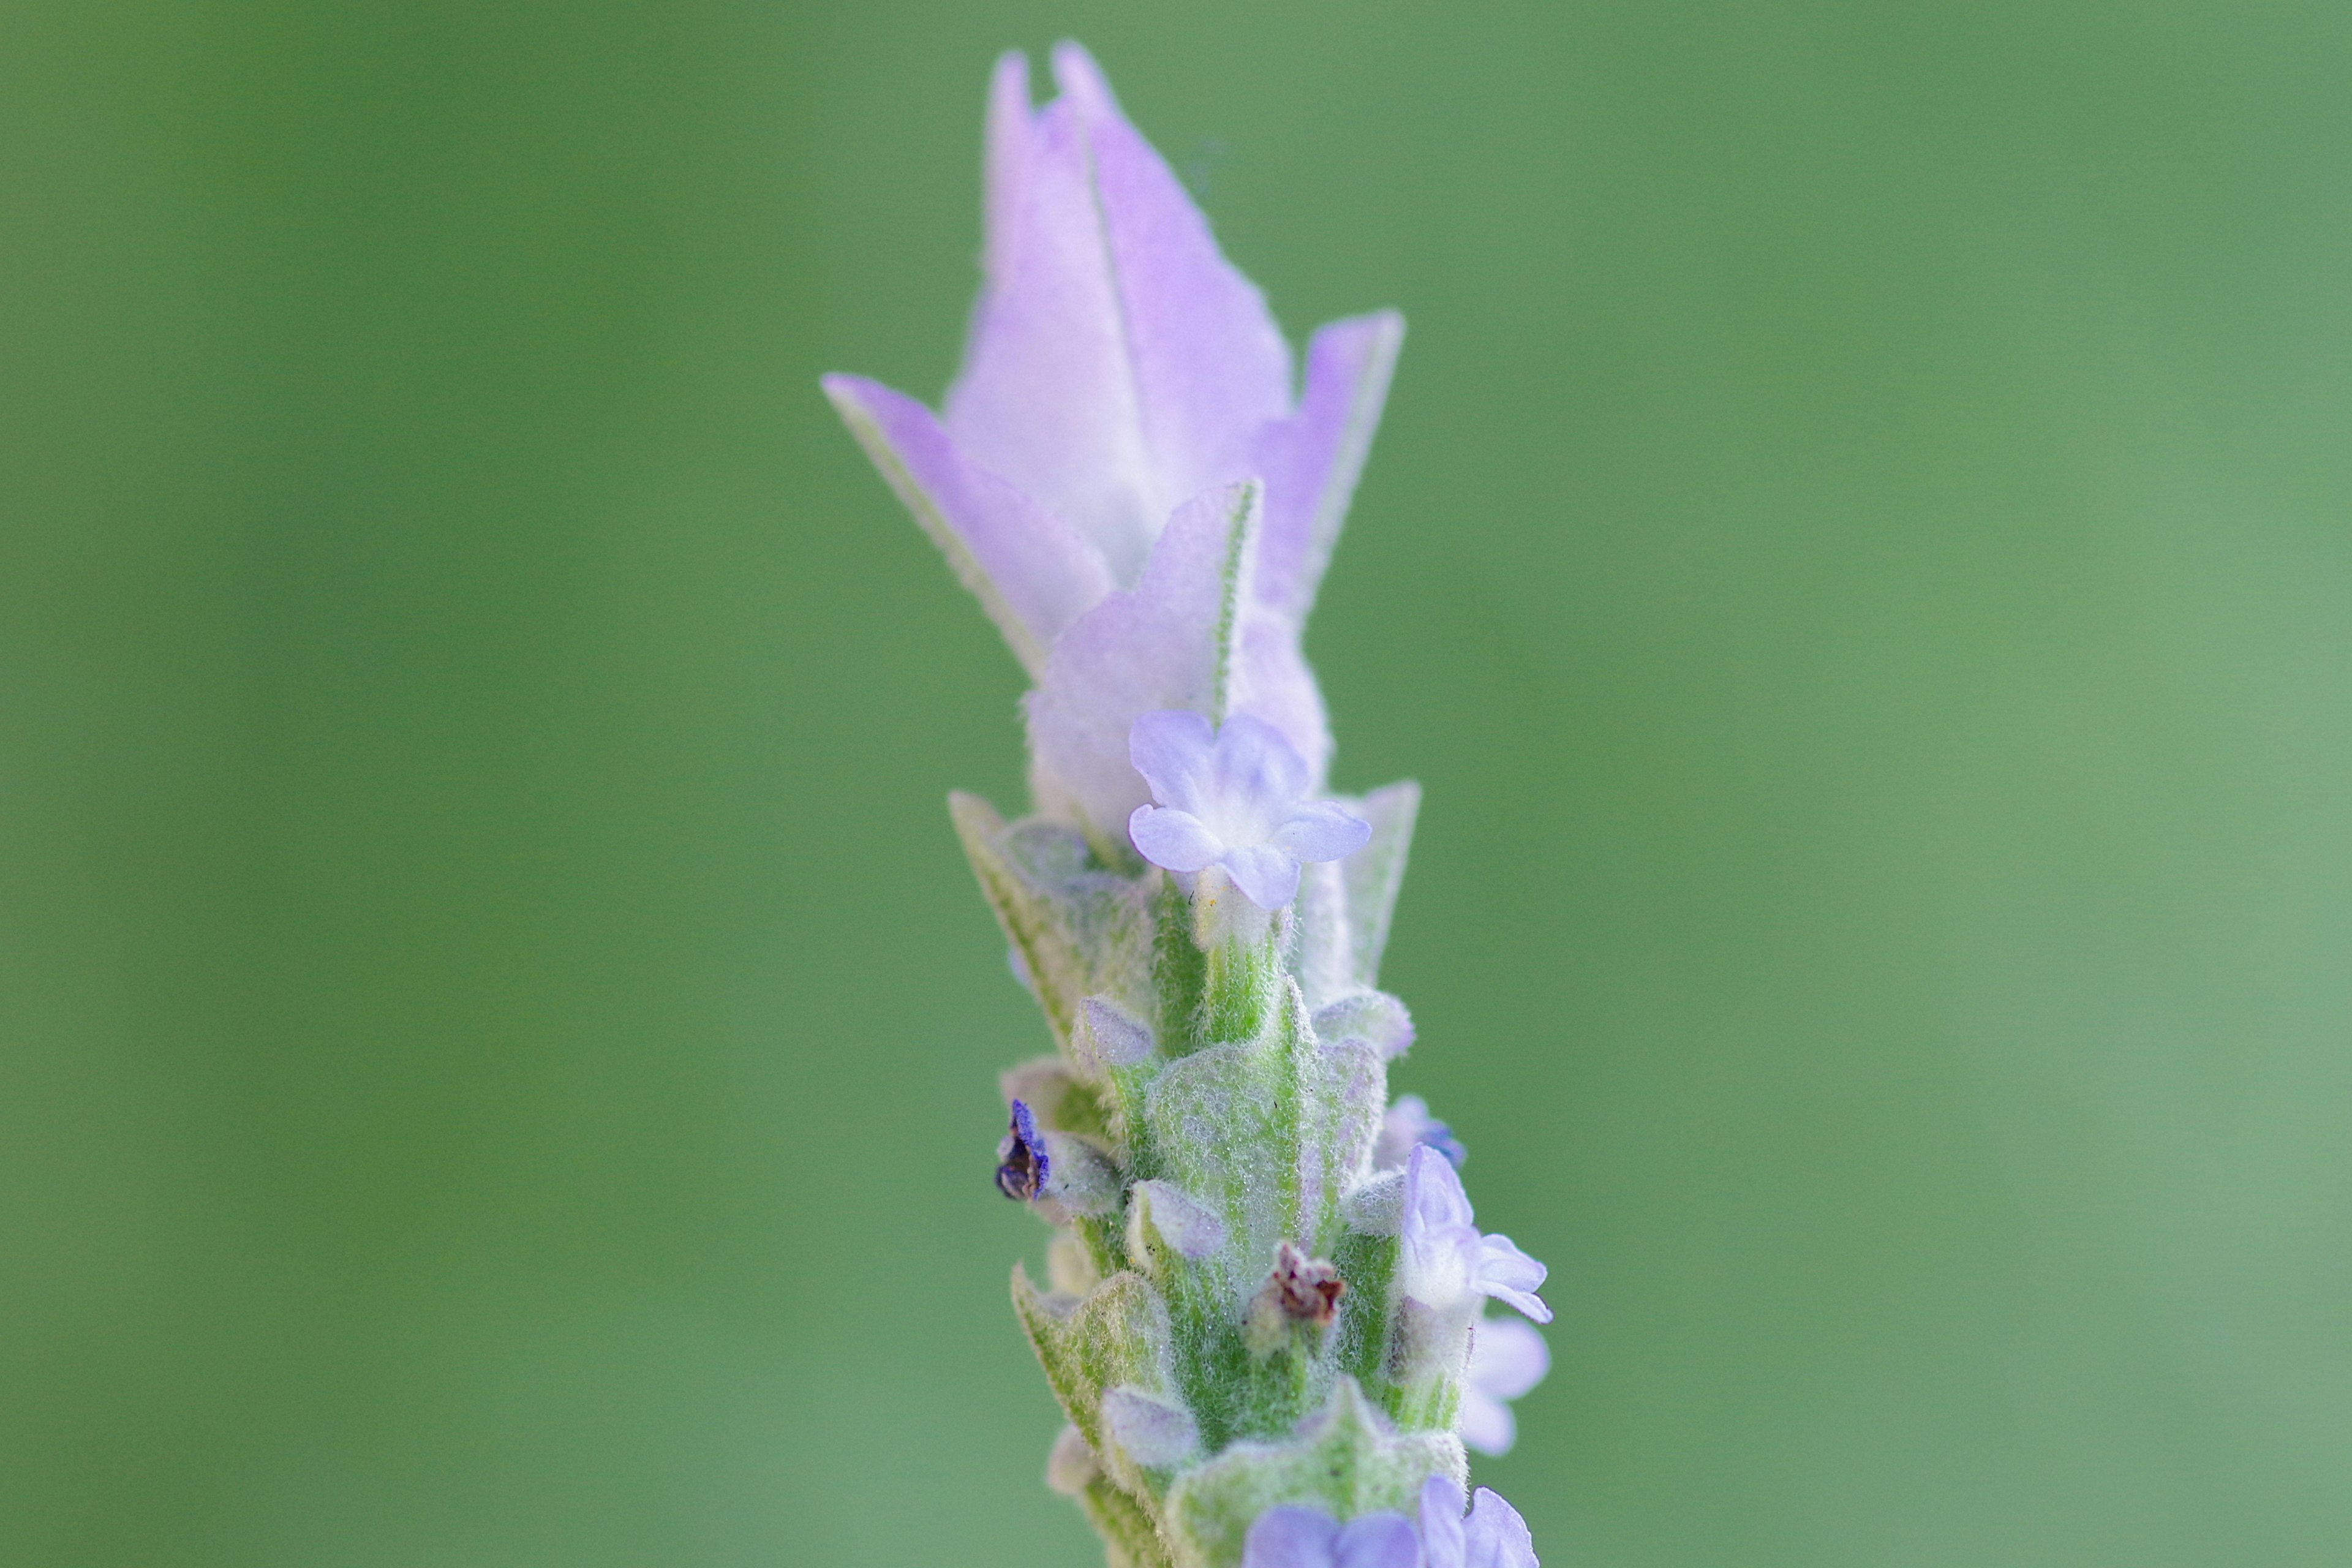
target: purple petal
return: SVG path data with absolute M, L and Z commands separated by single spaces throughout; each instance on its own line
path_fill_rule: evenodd
M 1051 52 L 1051 63 L 1057 88 L 1085 110 L 1094 119 L 1124 117 L 1106 74 L 1088 50 L 1074 40 L 1064 39 L 1056 44 Z
M 1268 426 L 1261 434 L 1255 466 L 1268 484 L 1267 523 L 1258 588 L 1262 601 L 1301 622 L 1311 605 L 1377 426 L 1403 333 L 1403 319 L 1391 310 L 1332 322 L 1318 330 L 1307 348 L 1305 392 L 1297 415 Z
M 1213 762 L 1216 731 L 1205 715 L 1186 710 L 1162 710 L 1141 714 L 1130 729 L 1129 746 L 1130 763 L 1150 786 L 1156 803 L 1197 814 L 1202 809 L 1203 793 Z
M 992 100 L 987 287 L 976 312 L 965 365 L 947 401 L 946 425 L 972 458 L 1035 497 L 1096 544 L 1120 582 L 1133 582 L 1161 521 L 1185 496 L 1248 472 L 1258 428 L 1289 413 L 1290 354 L 1255 289 L 1220 256 L 1207 226 L 1165 164 L 1125 119 L 1090 58 L 1066 44 L 1053 57 L 1062 98 L 1033 115 L 1016 67 L 1001 63 Z
M 945 399 L 944 424 L 971 459 L 1027 492 L 1095 543 L 1119 580 L 1131 582 L 1171 505 L 1147 450 L 1117 286 L 1104 246 L 1084 118 L 1066 99 L 1029 119 L 1017 179 L 992 202 L 988 247 L 992 275 L 975 311 L 963 369 Z
M 1298 862 L 1283 850 L 1268 845 L 1228 847 L 1219 859 L 1241 891 L 1261 909 L 1271 911 L 1286 907 L 1297 896 L 1300 877 Z
M 1297 1505 L 1283 1505 L 1266 1510 L 1250 1527 L 1245 1538 L 1242 1568 L 1330 1568 L 1339 1527 L 1333 1518 L 1318 1510 Z
M 1464 1495 L 1461 1484 L 1449 1476 L 1433 1476 L 1424 1483 L 1420 1496 L 1419 1519 L 1426 1568 L 1460 1568 L 1465 1545 Z
M 1212 763 L 1213 785 L 1217 797 L 1229 807 L 1247 802 L 1252 814 L 1266 816 L 1265 829 L 1270 833 L 1286 808 L 1298 798 L 1307 785 L 1307 766 L 1296 747 L 1272 724 L 1248 714 L 1234 714 L 1218 731 Z
M 1539 1568 L 1526 1522 L 1515 1509 L 1489 1489 L 1478 1488 L 1465 1528 L 1463 1568 Z
M 1363 1515 L 1349 1522 L 1339 1534 L 1333 1561 L 1336 1568 L 1420 1568 L 1420 1548 L 1412 1524 L 1402 1514 L 1384 1511 Z
M 1269 723 L 1289 739 L 1307 765 L 1301 795 L 1322 790 L 1332 749 L 1326 713 L 1318 686 L 1301 651 L 1298 626 L 1255 605 L 1244 612 L 1241 626 L 1239 656 L 1234 666 L 1227 699 L 1227 715 L 1246 714 Z
M 1550 1360 L 1544 1336 L 1534 1327 L 1515 1318 L 1486 1318 L 1477 1324 L 1465 1374 L 1468 1384 L 1498 1400 L 1517 1400 L 1531 1391 L 1549 1373 Z
M 1198 872 L 1215 863 L 1226 851 L 1225 846 L 1197 818 L 1183 811 L 1148 805 L 1137 808 L 1129 820 L 1129 840 L 1148 862 L 1173 871 Z
M 1408 1159 L 1401 1232 L 1402 1254 L 1400 1260 L 1404 1289 L 1434 1310 L 1450 1310 L 1475 1289 L 1480 1239 L 1454 1169 L 1444 1154 L 1424 1142 L 1414 1145 Z
M 1027 59 L 1017 49 L 1000 56 L 990 83 L 984 155 L 984 276 L 993 284 L 1009 277 L 1016 264 L 1018 221 L 1023 208 L 1034 111 L 1031 101 Z
M 1374 1152 L 1375 1169 L 1402 1169 L 1416 1146 L 1426 1144 L 1444 1156 L 1457 1170 L 1466 1159 L 1466 1152 L 1447 1124 L 1430 1115 L 1425 1100 L 1418 1095 L 1402 1095 L 1384 1115 Z
M 1241 484 L 1206 492 L 1176 511 L 1162 532 L 1134 590 L 1113 593 L 1078 619 L 1055 645 L 1038 688 L 1026 700 L 1040 805 L 1078 816 L 1104 837 L 1150 797 L 1145 782 L 1131 763 L 1132 726 L 1142 714 L 1158 710 L 1216 710 L 1222 663 L 1219 637 L 1234 596 L 1244 589 L 1239 574 L 1257 521 L 1259 487 Z
M 894 490 L 987 610 L 1033 678 L 1043 673 L 1051 644 L 1075 621 L 1112 590 L 1112 579 L 1099 553 L 1084 538 L 1013 487 L 965 459 L 929 410 L 909 397 L 863 377 L 831 374 L 822 380 L 824 390 Z
M 1416 1227 L 1433 1234 L 1475 1226 L 1474 1214 L 1454 1165 L 1439 1152 L 1423 1142 L 1414 1146 L 1407 1162 L 1406 1211 L 1405 1225 L 1409 1235 Z
M 1482 1237 L 1481 1277 L 1516 1289 L 1533 1289 L 1540 1287 L 1548 1274 L 1547 1267 L 1527 1254 L 1507 1237 L 1489 1233 Z
M 1461 1390 L 1454 1428 L 1466 1448 L 1493 1457 L 1505 1456 L 1516 1443 L 1516 1420 L 1507 1403 L 1466 1384 Z
M 1485 1235 L 1480 1237 L 1480 1253 L 1475 1288 L 1487 1295 L 1507 1302 L 1539 1323 L 1549 1323 L 1554 1314 L 1534 1293 L 1548 1275 L 1546 1267 L 1525 1253 L 1505 1236 Z
M 1292 355 L 1256 288 L 1221 256 L 1208 225 L 1166 163 L 1120 112 L 1093 59 L 1076 45 L 1064 42 L 1054 50 L 1054 69 L 1065 93 L 1082 107 L 1090 131 L 1097 198 L 1125 321 L 1145 432 L 1170 501 L 1244 472 L 1259 426 L 1290 414 Z
M 1297 806 L 1276 831 L 1272 841 L 1303 862 L 1322 862 L 1341 859 L 1363 847 L 1370 837 L 1370 826 L 1332 802 L 1316 802 Z

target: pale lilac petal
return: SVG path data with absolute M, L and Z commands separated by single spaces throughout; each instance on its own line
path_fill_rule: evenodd
M 1242 1568 L 1330 1568 L 1339 1529 L 1336 1520 L 1319 1510 L 1296 1505 L 1283 1505 L 1266 1510 L 1251 1524 L 1245 1538 Z
M 1228 847 L 1219 859 L 1241 891 L 1261 909 L 1270 910 L 1285 908 L 1297 897 L 1300 876 L 1298 862 L 1285 852 L 1268 845 Z
M 1253 484 L 1223 487 L 1197 497 L 1170 518 L 1134 590 L 1112 593 L 1068 628 L 1053 648 L 1043 678 L 1026 703 L 1034 768 L 1032 780 L 1043 808 L 1081 818 L 1101 837 L 1109 837 L 1150 793 L 1132 764 L 1129 745 L 1133 724 L 1142 714 L 1160 709 L 1215 712 L 1220 672 L 1219 633 L 1233 598 L 1244 586 L 1234 574 L 1257 526 L 1259 488 Z
M 1039 112 L 1027 113 L 1025 77 L 1001 64 L 991 114 L 988 283 L 975 314 L 964 367 L 947 401 L 946 425 L 973 459 L 1032 494 L 1095 543 L 1120 583 L 1133 583 L 1162 521 L 1183 498 L 1249 472 L 1259 427 L 1289 413 L 1291 357 L 1257 290 L 1220 256 L 1207 226 L 1165 164 L 1124 117 L 1093 62 L 1073 45 L 1060 46 L 1053 61 L 1063 97 Z
M 1490 1489 L 1477 1489 L 1465 1531 L 1465 1549 L 1462 1568 L 1539 1568 L 1528 1527 L 1519 1513 Z
M 1051 52 L 1051 65 L 1057 88 L 1094 119 L 1125 118 L 1108 78 L 1088 50 L 1074 40 L 1065 39 L 1057 43 Z
M 1466 1384 L 1461 1390 L 1454 1428 L 1466 1448 L 1493 1457 L 1507 1455 L 1516 1441 L 1516 1420 L 1507 1403 Z
M 1307 766 L 1296 747 L 1272 724 L 1245 713 L 1230 716 L 1218 731 L 1211 762 L 1213 786 L 1221 799 L 1231 804 L 1249 803 L 1265 820 L 1250 837 L 1255 841 L 1264 839 L 1279 824 L 1279 813 L 1297 801 L 1308 784 Z
M 1412 1524 L 1401 1513 L 1383 1511 L 1364 1515 L 1349 1521 L 1340 1532 L 1334 1555 L 1334 1568 L 1419 1568 L 1420 1548 Z
M 1001 55 L 992 75 L 987 112 L 983 172 L 984 274 L 992 286 L 1010 277 L 1016 264 L 1019 217 L 1023 208 L 1034 117 L 1026 58 L 1017 50 Z
M 1227 701 L 1228 714 L 1246 714 L 1271 724 L 1289 740 L 1307 763 L 1307 781 L 1300 793 L 1312 794 L 1322 791 L 1333 748 L 1327 714 L 1318 684 L 1301 649 L 1298 626 L 1254 602 L 1244 612 L 1240 634 L 1240 655 L 1233 669 Z
M 1129 732 L 1129 752 L 1131 764 L 1148 784 L 1156 802 L 1198 815 L 1201 811 L 1215 753 L 1216 730 L 1205 715 L 1187 710 L 1163 710 L 1145 713 L 1137 718 Z
M 866 378 L 839 374 L 824 377 L 824 389 L 893 489 L 987 610 L 1033 677 L 1042 673 L 1054 640 L 1114 586 L 1101 555 L 1085 539 L 1014 487 L 965 459 L 929 411 L 917 401 Z
M 1129 840 L 1147 861 L 1171 870 L 1196 873 L 1217 862 L 1227 851 L 1222 841 L 1195 817 L 1181 810 L 1148 805 L 1138 808 L 1130 816 L 1129 826 Z
M 966 455 L 1039 500 L 1095 543 L 1120 583 L 1132 582 L 1171 505 L 1147 450 L 1120 303 L 1102 235 L 1085 117 L 1066 99 L 1030 118 L 1017 184 L 992 210 L 992 264 L 1002 258 L 975 310 L 962 372 L 945 399 L 944 424 Z
M 1433 1476 L 1424 1483 L 1420 1496 L 1419 1521 L 1426 1568 L 1460 1568 L 1465 1546 L 1465 1500 L 1462 1485 L 1449 1476 Z
M 1517 1319 L 1497 1317 L 1483 1320 L 1477 1326 L 1465 1373 L 1468 1384 L 1499 1400 L 1515 1400 L 1525 1395 L 1541 1382 L 1549 1370 L 1550 1359 L 1546 1339 L 1536 1328 Z
M 1341 859 L 1364 847 L 1370 837 L 1370 826 L 1331 801 L 1300 805 L 1276 830 L 1271 841 L 1304 862 L 1323 862 Z
M 1433 1309 L 1448 1311 L 1474 1289 L 1480 1244 L 1465 1194 L 1449 1160 L 1427 1143 L 1415 1144 L 1407 1161 L 1403 1214 L 1401 1227 L 1402 1256 L 1400 1261 L 1404 1289 Z
M 1546 1267 L 1522 1251 L 1505 1236 L 1486 1235 L 1480 1237 L 1475 1289 L 1520 1310 L 1539 1324 L 1552 1321 L 1553 1311 L 1532 1292 L 1543 1283 L 1548 1272 Z
M 1097 192 L 1124 317 L 1146 437 L 1169 501 L 1245 473 L 1250 446 L 1262 424 L 1290 413 L 1292 379 L 1291 354 L 1258 289 L 1221 255 L 1207 223 L 1166 163 L 1120 112 L 1092 58 L 1077 45 L 1064 42 L 1054 50 L 1055 73 L 1065 93 L 1081 107 L 1090 130 Z
M 1307 349 L 1304 393 L 1297 412 L 1262 429 L 1253 467 L 1268 482 L 1267 523 L 1257 589 L 1262 601 L 1303 622 L 1339 532 L 1382 409 L 1405 324 L 1395 311 L 1382 311 L 1328 323 L 1317 331 Z
M 1475 1215 L 1454 1165 L 1440 1152 L 1423 1142 L 1413 1147 L 1407 1163 L 1406 1220 L 1409 1234 L 1416 1226 L 1433 1235 L 1475 1225 Z

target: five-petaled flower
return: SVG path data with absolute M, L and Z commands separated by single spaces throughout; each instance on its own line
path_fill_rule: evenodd
M 1371 835 L 1370 826 L 1333 802 L 1305 800 L 1310 781 L 1307 763 L 1279 731 L 1245 714 L 1234 714 L 1219 728 L 1193 710 L 1146 712 L 1134 722 L 1129 740 L 1131 763 L 1151 789 L 1154 803 L 1137 807 L 1128 822 L 1130 840 L 1146 859 L 1167 869 L 1192 874 L 1221 866 L 1247 898 L 1269 911 L 1287 906 L 1297 894 L 1301 863 L 1338 860 L 1362 847 Z
M 1543 1283 L 1548 1269 L 1503 1235 L 1482 1235 L 1475 1226 L 1473 1210 L 1452 1163 L 1438 1150 L 1423 1142 L 1413 1147 L 1407 1167 L 1402 1229 L 1401 1269 L 1403 1293 L 1441 1312 L 1465 1306 L 1473 1294 L 1496 1298 L 1540 1323 L 1551 1321 L 1551 1310 L 1533 1292 Z

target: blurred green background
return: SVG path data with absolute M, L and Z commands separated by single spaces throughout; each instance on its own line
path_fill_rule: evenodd
M 1478 1473 L 1517 1501 L 1558 1568 L 2168 1568 L 2352 1562 L 2352 7 L 2284 5 L 1492 4 L 128 4 L 0 9 L 0 1562 L 47 1568 L 1086 1565 L 1091 1539 L 1038 1478 L 1056 1421 L 1003 1299 L 1007 1263 L 1042 1237 L 989 1189 L 996 1070 L 1042 1043 L 941 810 L 952 785 L 1018 799 L 1017 671 L 817 396 L 819 372 L 852 368 L 932 395 L 950 374 L 974 279 L 981 93 L 994 50 L 1086 38 L 1296 336 L 1330 315 L 1393 303 L 1413 322 L 1389 419 L 1312 634 L 1352 788 L 1417 774 L 1429 799 L 1388 973 L 1423 1026 L 1401 1074 L 1465 1135 L 1482 1217 L 1554 1265 L 1556 1375 L 1522 1405 L 1522 1447 Z

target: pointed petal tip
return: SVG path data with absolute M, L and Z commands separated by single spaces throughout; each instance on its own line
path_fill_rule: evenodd
M 1026 51 L 1015 47 L 1004 49 L 996 58 L 992 68 L 991 85 L 992 100 L 1013 100 L 1024 108 L 1029 107 L 1029 65 Z
M 1106 75 L 1089 50 L 1074 39 L 1062 39 L 1055 45 L 1050 57 L 1055 80 L 1062 92 L 1094 110 L 1118 115 L 1118 105 Z
M 819 378 L 819 388 L 845 420 L 854 423 L 860 419 L 877 419 L 894 400 L 912 401 L 879 382 L 853 373 L 827 373 Z

